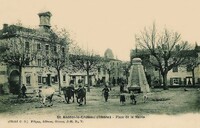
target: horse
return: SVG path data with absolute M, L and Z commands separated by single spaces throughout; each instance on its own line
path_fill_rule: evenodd
M 73 103 L 74 101 L 74 89 L 75 91 L 74 87 L 70 86 L 66 87 L 61 88 L 61 92 L 62 90 L 65 98 L 65 101 L 69 104 L 71 98 L 73 98 Z
M 43 87 L 38 87 L 40 88 L 36 91 L 37 90 L 33 91 L 37 93 L 35 94 L 40 97 L 42 100 L 42 104 L 49 107 L 52 106 L 53 106 L 52 99 L 55 92 L 55 89 L 53 87 L 49 86 L 45 86 Z M 46 100 L 49 100 L 49 105 L 46 104 Z
M 75 92 L 76 97 L 77 101 L 77 102 L 79 105 L 80 107 L 82 104 L 84 100 L 84 104 L 86 104 L 86 89 L 81 87 L 81 88 L 76 89 Z

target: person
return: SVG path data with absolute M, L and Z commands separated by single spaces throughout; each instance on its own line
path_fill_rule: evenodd
M 112 83 L 114 87 L 116 83 L 116 81 L 114 77 L 113 76 Z
M 131 98 L 131 103 L 134 104 L 132 103 L 136 104 L 137 103 L 136 98 L 136 94 L 134 94 L 134 91 L 131 91 L 130 100 Z
M 26 93 L 27 89 L 25 85 L 23 84 L 21 89 L 22 93 L 22 97 L 25 98 L 23 97 L 27 98 Z
M 126 99 L 125 94 L 122 92 L 120 95 L 120 103 L 123 105 L 125 105 Z
M 80 107 L 83 103 L 83 96 L 82 96 L 84 92 L 84 86 L 83 88 L 81 84 L 79 84 L 79 86 L 77 90 L 77 97 L 78 99 L 77 100 L 79 104 Z
M 124 83 L 122 83 L 124 82 L 120 83 L 120 92 L 123 93 L 124 91 Z
M 102 91 L 103 92 L 105 100 L 106 103 L 108 101 L 109 91 L 108 87 L 105 85 L 105 89 L 104 87 Z

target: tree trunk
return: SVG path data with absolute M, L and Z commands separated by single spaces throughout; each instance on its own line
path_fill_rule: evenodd
M 110 72 L 111 71 L 108 72 L 109 78 L 109 85 L 111 83 Z
M 167 81 L 167 73 L 163 73 L 165 74 L 162 74 L 163 80 L 163 88 L 164 90 L 168 90 Z
M 195 85 L 195 78 L 194 67 L 192 70 L 192 83 L 194 87 Z
M 58 77 L 59 89 L 59 94 L 61 94 L 61 84 L 60 75 L 60 71 L 61 70 L 57 69 Z
M 17 91 L 18 97 L 20 97 L 22 84 L 22 66 L 19 66 L 19 83 L 18 87 L 19 87 Z
M 90 92 L 90 85 L 91 87 L 90 83 L 89 74 L 89 70 L 87 70 L 87 83 L 88 81 L 87 91 Z

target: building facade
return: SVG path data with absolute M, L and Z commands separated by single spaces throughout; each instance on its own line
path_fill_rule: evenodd
M 60 68 L 59 73 L 56 69 L 56 65 L 57 66 L 62 63 L 64 67 L 68 47 L 66 42 L 57 36 L 57 34 L 53 32 L 51 28 L 50 21 L 52 14 L 49 12 L 43 12 L 38 14 L 40 20 L 39 29 L 34 29 L 26 28 L 22 26 L 4 24 L 2 29 L 0 33 L 1 35 L 0 43 L 8 46 L 10 52 L 8 52 L 9 56 L 13 54 L 14 58 L 17 56 L 19 57 L 16 62 L 16 66 L 13 62 L 13 66 L 10 62 L 6 67 L 8 69 L 6 74 L 8 78 L 10 92 L 13 93 L 20 88 L 19 81 L 27 86 L 27 90 L 30 91 L 36 87 L 46 85 L 55 85 L 56 89 L 58 86 L 59 78 L 61 82 L 61 85 L 67 84 L 69 78 L 64 68 Z M 18 68 L 19 64 L 20 62 L 21 69 Z M 21 78 L 19 79 L 20 75 L 21 71 Z M 58 73 L 60 76 L 58 79 Z

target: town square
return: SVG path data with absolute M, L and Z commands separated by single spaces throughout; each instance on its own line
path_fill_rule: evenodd
M 22 0 L 11 2 L 5 2 L 5 0 L 0 0 L 2 7 L 0 5 L 0 58 L 0 117 L 8 118 L 10 123 L 19 123 L 19 120 L 14 120 L 13 118 L 25 117 L 29 118 L 33 117 L 46 116 L 57 118 L 56 123 L 74 122 L 79 123 L 83 121 L 78 118 L 99 119 L 118 119 L 135 118 L 144 119 L 156 115 L 174 117 L 190 114 L 199 115 L 200 105 L 200 40 L 199 35 L 200 21 L 197 15 L 199 10 L 195 0 L 191 3 L 187 2 L 182 2 L 182 7 L 178 0 L 174 3 L 165 1 L 164 4 L 157 0 L 153 2 L 145 1 L 141 1 L 115 2 L 112 0 L 108 2 L 103 1 L 93 2 L 89 0 L 84 1 L 63 1 L 59 2 L 43 0 L 41 3 L 33 1 L 29 2 Z M 24 120 L 24 123 L 41 123 L 41 120 L 34 119 L 30 120 Z M 51 121 L 43 120 L 43 123 L 52 123 Z M 189 7 L 188 12 L 184 9 Z

